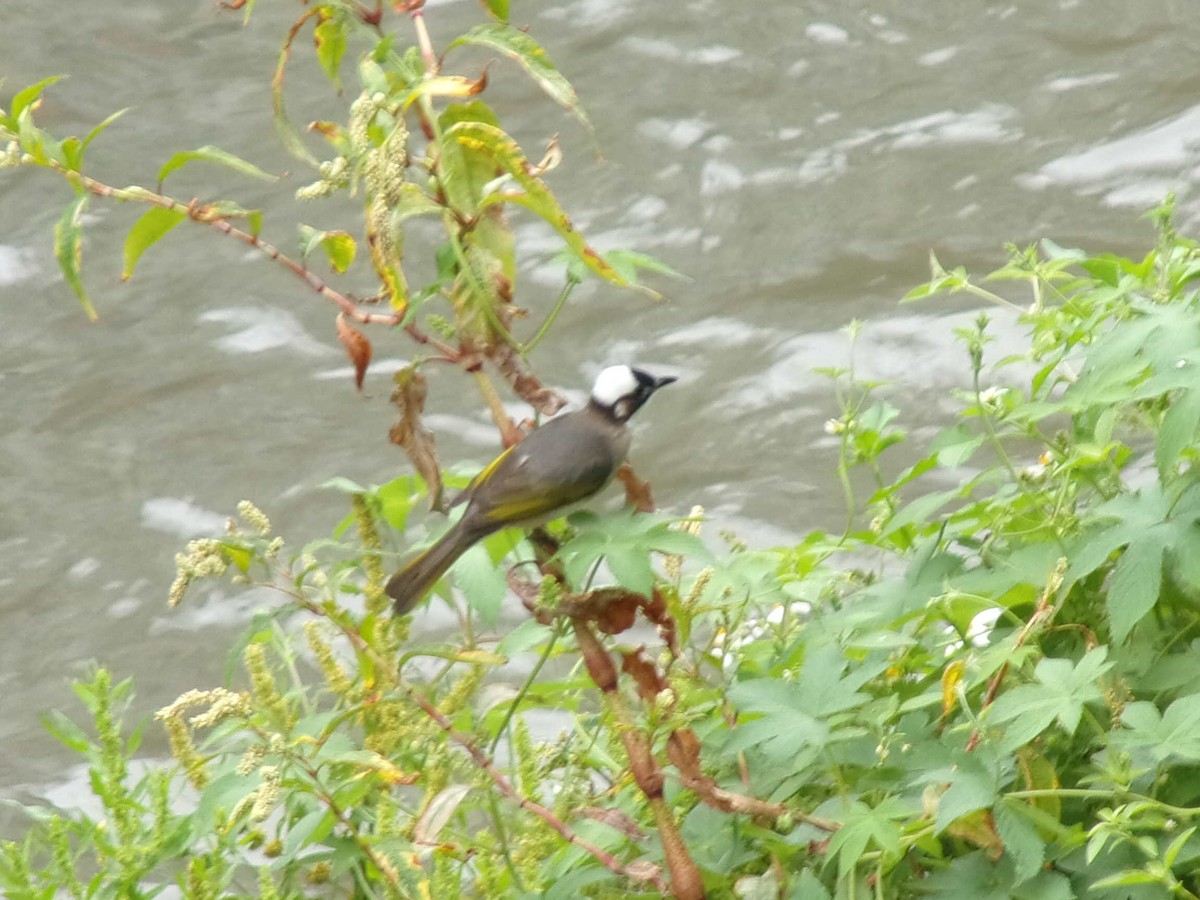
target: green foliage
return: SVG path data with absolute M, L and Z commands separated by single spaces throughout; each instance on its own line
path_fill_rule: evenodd
M 842 534 L 813 533 L 796 547 L 714 554 L 696 538 L 701 516 L 677 523 L 639 514 L 573 516 L 540 583 L 534 546 L 500 534 L 451 571 L 464 600 L 461 637 L 450 643 L 414 643 L 380 591 L 384 570 L 376 522 L 403 529 L 424 488 L 413 476 L 373 488 L 337 481 L 355 508 L 330 539 L 288 555 L 263 514 L 243 504 L 243 528 L 181 554 L 175 601 L 199 579 L 232 572 L 279 593 L 281 604 L 258 617 L 239 649 L 243 686 L 191 691 L 160 712 L 178 766 L 131 767 L 137 743 L 119 731 L 130 688 L 101 671 L 79 691 L 95 721 L 94 736 L 56 712 L 46 725 L 63 744 L 87 757 L 102 817 L 33 809 L 29 836 L 0 850 L 0 886 L 8 896 L 150 896 L 170 882 L 186 896 L 298 897 L 311 890 L 366 897 L 436 894 L 599 896 L 685 884 L 670 847 L 673 830 L 710 896 L 1103 898 L 1200 896 L 1200 640 L 1196 425 L 1189 372 L 1200 326 L 1200 296 L 1190 284 L 1200 253 L 1160 216 L 1163 240 L 1146 261 L 1089 256 L 1047 245 L 1044 255 L 1022 250 L 994 277 L 1027 279 L 1035 302 L 1003 323 L 1028 334 L 1027 352 L 990 362 L 990 316 L 961 331 L 968 364 L 957 417 L 910 467 L 888 463 L 905 438 L 903 409 L 848 371 L 831 371 L 843 409 L 826 427 L 840 439 L 849 511 Z M 509 568 L 535 617 L 495 644 L 478 627 L 493 615 Z M 655 623 L 664 641 L 655 653 L 597 644 L 590 626 L 617 634 L 640 613 Z M 514 654 L 537 654 L 523 685 L 491 683 Z M 647 764 L 666 778 L 662 798 L 644 789 Z M 561 723 L 548 731 L 531 727 L 542 715 Z M 604 664 L 619 655 L 623 677 Z
M 353 508 L 329 538 L 291 551 L 252 504 L 225 537 L 195 541 L 179 557 L 172 604 L 206 578 L 226 577 L 276 595 L 232 652 L 228 685 L 188 691 L 156 715 L 171 744 L 170 766 L 137 758 L 140 730 L 123 726 L 133 689 L 101 669 L 76 687 L 92 726 L 53 712 L 48 731 L 85 760 L 100 813 L 31 808 L 27 837 L 0 845 L 0 888 L 7 897 L 205 897 L 610 896 L 671 891 L 680 896 L 1107 898 L 1200 897 L 1200 468 L 1200 300 L 1198 244 L 1174 232 L 1169 202 L 1153 213 L 1159 241 L 1141 260 L 1042 245 L 1009 249 L 1009 262 L 983 279 L 933 260 L 931 278 L 905 299 L 960 292 L 998 308 L 957 332 L 966 360 L 954 421 L 924 447 L 911 446 L 899 396 L 846 370 L 827 370 L 840 410 L 825 426 L 837 440 L 847 519 L 838 533 L 812 532 L 794 547 L 714 553 L 698 539 L 702 513 L 677 522 L 646 514 L 580 515 L 526 541 L 513 532 L 493 536 L 459 560 L 442 592 L 462 627 L 456 640 L 415 642 L 381 589 L 389 566 L 378 528 L 404 529 L 425 492 L 440 498 L 442 474 L 419 419 L 425 395 L 413 368 L 399 381 L 400 439 L 419 472 L 373 488 L 336 480 Z M 419 3 L 410 11 L 417 44 L 403 50 L 379 27 L 384 8 L 333 0 L 306 6 L 282 49 L 275 84 L 279 131 L 297 157 L 314 158 L 283 112 L 283 83 L 298 33 L 311 26 L 316 62 L 334 87 L 357 78 L 344 123 L 314 123 L 330 150 L 303 199 L 345 192 L 364 203 L 363 234 L 300 226 L 301 263 L 258 240 L 263 214 L 228 201 L 182 204 L 156 190 L 107 187 L 84 174 L 85 152 L 115 114 L 82 139 L 52 137 L 33 118 L 49 78 L 18 92 L 0 116 L 1 165 L 48 168 L 73 188 L 55 231 L 55 253 L 71 287 L 94 316 L 81 278 L 82 212 L 93 196 L 149 204 L 125 240 L 124 275 L 182 220 L 212 225 L 280 259 L 357 322 L 396 325 L 474 374 L 492 411 L 503 405 L 477 364 L 488 359 L 533 406 L 552 405 L 521 364 L 588 272 L 619 286 L 663 266 L 632 252 L 600 257 L 577 231 L 541 176 L 559 161 L 555 146 L 535 165 L 480 96 L 488 82 L 444 67 L 466 45 L 499 53 L 586 126 L 579 100 L 534 38 L 509 26 L 507 2 L 484 0 L 489 21 L 434 53 Z M 518 251 L 507 214 L 515 205 L 545 220 L 561 237 L 566 270 L 560 298 L 526 341 L 512 331 Z M 434 216 L 443 228 L 434 281 L 409 289 L 402 224 L 414 216 Z M 304 267 L 318 247 L 336 276 L 369 264 L 390 314 L 367 313 Z M 198 160 L 257 177 L 266 173 L 213 147 L 171 155 L 157 178 Z M 532 616 L 499 642 L 489 632 L 511 587 Z M 995 329 L 1025 336 L 1023 353 L 992 359 Z M 495 676 L 518 654 L 528 657 L 518 686 Z M 346 325 L 342 338 L 366 367 L 365 337 Z M 1027 306 L 990 289 L 1029 290 Z

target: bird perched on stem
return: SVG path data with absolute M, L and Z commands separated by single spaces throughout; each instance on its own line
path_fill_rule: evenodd
M 467 504 L 464 513 L 439 540 L 412 559 L 388 580 L 385 591 L 393 599 L 396 614 L 404 615 L 414 607 L 467 549 L 492 533 L 508 527 L 531 527 L 545 522 L 601 490 L 611 480 L 625 459 L 632 439 L 626 422 L 658 388 L 677 380 L 670 376 L 657 377 L 639 369 L 619 364 L 602 370 L 596 378 L 587 407 L 549 420 L 488 464 L 451 504 Z

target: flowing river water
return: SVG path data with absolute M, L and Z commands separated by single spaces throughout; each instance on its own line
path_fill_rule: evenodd
M 1143 255 L 1154 236 L 1139 214 L 1176 190 L 1183 231 L 1200 220 L 1200 77 L 1194 9 L 1172 0 L 846 2 L 774 0 L 759 3 L 513 0 L 513 22 L 527 25 L 577 88 L 595 128 L 594 142 L 507 62 L 494 63 L 487 97 L 533 158 L 559 132 L 567 160 L 548 179 L 576 222 L 600 248 L 629 247 L 655 255 L 689 278 L 655 281 L 666 302 L 591 284 L 578 291 L 532 362 L 546 381 L 580 393 L 600 365 L 634 360 L 681 376 L 637 421 L 633 460 L 664 508 L 684 514 L 694 504 L 754 546 L 773 545 L 842 521 L 844 504 L 833 470 L 837 450 L 821 423 L 838 412 L 829 381 L 813 369 L 850 363 L 847 322 L 865 320 L 853 358 L 861 377 L 884 379 L 914 441 L 926 439 L 945 418 L 948 389 L 970 383 L 965 353 L 950 332 L 972 315 L 968 302 L 898 307 L 898 298 L 928 275 L 928 253 L 982 272 L 1004 262 L 1003 244 L 1049 237 L 1062 245 Z M 373 331 L 377 361 L 360 398 L 335 337 L 331 308 L 284 271 L 214 232 L 184 225 L 148 252 L 132 282 L 119 283 L 121 241 L 138 211 L 97 202 L 88 217 L 84 275 L 102 318 L 90 325 L 57 270 L 52 229 L 70 194 L 64 183 L 42 172 L 0 170 L 0 798 L 74 800 L 83 791 L 76 760 L 43 732 L 38 715 L 51 707 L 76 712 L 68 682 L 97 661 L 136 679 L 138 719 L 190 687 L 220 683 L 231 638 L 245 626 L 253 605 L 207 586 L 174 612 L 164 605 L 175 554 L 190 538 L 217 530 L 243 497 L 256 501 L 295 545 L 327 534 L 346 509 L 344 497 L 317 486 L 336 475 L 376 484 L 407 470 L 404 456 L 387 442 L 389 373 L 416 348 L 404 338 Z M 283 154 L 270 122 L 269 74 L 295 4 L 261 3 L 249 27 L 206 2 L 187 4 L 98 0 L 89 3 L 0 5 L 0 106 L 22 85 L 61 72 L 38 115 L 53 134 L 82 133 L 120 106 L 134 107 L 92 147 L 88 171 L 105 181 L 151 185 L 169 154 L 214 143 L 275 172 L 300 168 Z M 267 184 L 199 164 L 171 177 L 176 196 L 227 197 L 266 211 L 264 236 L 291 250 L 296 220 L 325 228 L 354 226 L 353 201 L 300 206 L 290 196 L 306 175 Z M 443 461 L 483 462 L 495 451 L 495 436 L 453 372 L 431 372 L 431 406 Z M 522 216 L 516 220 L 524 264 L 516 301 L 542 311 L 552 305 L 561 278 L 550 229 Z M 287 94 L 297 122 L 336 114 L 338 107 L 303 46 Z M 439 47 L 481 19 L 477 2 L 430 2 L 426 16 Z M 147 753 L 164 752 L 155 727 L 147 729 Z M 20 826 L 0 812 L 0 833 Z

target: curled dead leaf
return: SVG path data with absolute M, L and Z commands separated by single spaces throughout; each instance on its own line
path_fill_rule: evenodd
M 500 345 L 495 348 L 492 358 L 499 371 L 519 397 L 543 415 L 553 415 L 566 405 L 566 398 L 552 389 L 545 386 L 537 377 L 527 370 L 515 349 L 507 345 Z
M 361 393 L 364 377 L 372 356 L 372 346 L 368 338 L 360 331 L 349 323 L 344 313 L 339 313 L 336 320 L 337 337 L 346 351 L 355 369 L 355 381 L 356 387 Z
M 668 684 L 651 661 L 644 656 L 644 645 L 632 650 L 624 650 L 620 651 L 622 658 L 622 671 L 632 677 L 637 685 L 639 696 L 648 703 L 654 703 L 659 694 L 668 688 Z
M 563 158 L 563 154 L 559 145 L 558 135 L 554 135 L 548 145 L 545 153 L 541 161 L 535 165 L 528 167 L 529 174 L 537 178 L 560 165 Z
M 431 432 L 426 429 L 421 418 L 427 393 L 427 381 L 414 366 L 409 366 L 395 373 L 396 387 L 391 396 L 391 401 L 399 411 L 399 417 L 389 433 L 390 441 L 404 449 L 420 476 L 425 480 L 429 494 L 431 509 L 444 509 L 443 486 L 435 440 Z
M 653 512 L 656 508 L 649 483 L 641 480 L 635 475 L 631 466 L 627 463 L 623 463 L 617 472 L 615 477 L 624 487 L 626 495 L 626 503 L 633 506 L 637 511 L 645 513 Z

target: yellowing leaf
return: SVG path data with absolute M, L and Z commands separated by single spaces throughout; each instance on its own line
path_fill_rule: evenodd
M 558 232 L 570 250 L 594 273 L 606 281 L 619 286 L 630 286 L 630 282 L 593 248 L 588 245 L 582 234 L 575 229 L 569 218 L 545 183 L 531 173 L 529 164 L 517 143 L 499 127 L 477 121 L 461 121 L 445 131 L 445 141 L 456 142 L 474 153 L 488 157 L 502 170 L 507 173 L 521 190 L 503 186 L 493 190 L 479 201 L 481 206 L 505 203 L 514 203 L 524 206 L 541 217 Z
M 949 663 L 943 673 L 941 682 L 942 688 L 942 719 L 947 718 L 953 710 L 957 702 L 957 689 L 963 678 L 966 666 L 965 660 L 958 659 Z

